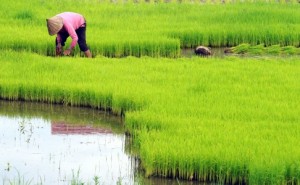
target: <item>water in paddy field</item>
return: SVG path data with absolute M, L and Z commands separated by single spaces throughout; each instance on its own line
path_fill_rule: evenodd
M 190 185 L 201 184 L 197 182 L 182 181 L 159 178 L 143 178 L 138 171 L 138 160 L 134 157 L 130 155 L 130 144 L 129 139 L 124 133 L 124 126 L 121 117 L 115 117 L 93 109 L 85 108 L 73 108 L 66 106 L 37 103 L 31 103 L 0 101 L 0 184 L 24 184 L 28 185 L 35 184 L 56 185 L 75 184 L 124 185 L 137 185 L 141 184 L 146 185 L 171 185 L 175 184 Z
M 116 184 L 121 181 L 124 184 L 132 184 L 134 177 L 135 160 L 125 150 L 126 138 L 123 132 L 121 118 L 112 118 L 95 110 L 74 108 L 59 106 L 52 106 L 41 104 L 36 104 L 0 102 L 0 165 L 0 183 L 6 184 L 24 182 L 20 184 L 70 184 L 73 182 L 80 184 L 80 182 L 95 184 L 96 181 L 100 184 Z

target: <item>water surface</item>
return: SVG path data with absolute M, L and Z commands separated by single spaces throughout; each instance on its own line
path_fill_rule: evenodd
M 0 104 L 0 168 L 0 183 L 5 184 L 16 183 L 21 181 L 25 184 L 70 184 L 73 182 L 81 182 L 95 184 L 96 181 L 100 184 L 116 184 L 120 182 L 123 184 L 133 184 L 134 180 L 134 161 L 125 150 L 126 137 L 123 132 L 123 124 L 121 118 L 113 117 L 95 110 L 74 108 L 41 104 L 13 102 L 2 102 Z

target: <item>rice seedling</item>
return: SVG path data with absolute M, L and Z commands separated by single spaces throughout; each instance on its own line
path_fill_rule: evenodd
M 274 45 L 270 46 L 266 48 L 266 52 L 269 54 L 277 54 L 277 55 L 281 53 L 281 49 L 280 45 Z
M 300 134 L 299 121 L 300 110 L 299 57 L 277 58 L 244 59 L 229 57 L 224 59 L 210 58 L 179 58 L 181 48 L 192 48 L 198 45 L 234 47 L 233 52 L 262 54 L 266 52 L 277 54 L 299 54 L 299 25 L 300 8 L 296 1 L 285 3 L 281 1 L 223 1 L 171 1 L 167 3 L 163 1 L 99 1 L 93 0 L 77 2 L 66 0 L 58 4 L 55 0 L 30 2 L 23 0 L 14 3 L 2 2 L 0 16 L 1 27 L 0 62 L 0 99 L 36 101 L 74 106 L 85 106 L 125 115 L 125 130 L 131 134 L 146 175 L 233 184 L 284 184 L 299 182 L 299 165 L 300 154 L 297 148 Z M 89 61 L 81 58 L 77 47 L 74 58 L 53 58 L 42 55 L 54 55 L 54 38 L 47 35 L 44 19 L 65 10 L 68 6 L 70 11 L 81 12 L 87 18 L 87 40 L 95 58 Z M 106 58 L 101 56 L 122 58 Z M 144 56 L 152 56 L 157 58 L 149 58 Z
M 10 185 L 28 185 L 32 184 L 33 179 L 26 179 L 25 175 L 21 175 L 19 171 L 16 169 L 14 170 L 16 170 L 18 175 L 17 177 L 13 179 L 9 179 L 7 180 Z M 5 184 L 8 183 L 4 181 L 3 183 Z
M 296 54 L 300 54 L 299 50 L 300 52 L 299 48 L 298 48 L 291 46 L 284 46 L 286 47 L 282 47 L 282 52 L 285 54 L 293 55 Z
M 264 44 L 268 46 L 275 45 L 299 47 L 299 4 L 289 3 L 261 2 L 253 3 L 245 2 L 223 3 L 211 2 L 201 3 L 186 1 L 179 3 L 177 1 L 165 2 L 146 3 L 141 1 L 136 3 L 119 1 L 112 3 L 108 1 L 85 1 L 73 3 L 69 0 L 62 1 L 63 6 L 57 5 L 56 1 L 32 1 L 29 7 L 27 1 L 21 0 L 13 7 L 7 2 L 3 2 L 0 22 L 2 23 L 1 34 L 0 38 L 2 42 L 0 49 L 12 49 L 18 51 L 24 50 L 45 55 L 54 55 L 54 37 L 50 37 L 46 30 L 45 19 L 65 10 L 64 6 L 68 6 L 71 11 L 79 12 L 85 16 L 87 21 L 87 42 L 95 56 L 100 55 L 111 57 L 137 56 L 170 57 L 176 58 L 180 56 L 180 48 L 194 48 L 199 45 L 215 47 L 229 47 L 238 45 L 242 43 L 248 43 L 252 45 Z M 78 47 L 75 53 L 79 55 Z
M 240 54 L 263 55 L 261 54 L 279 55 L 283 54 L 284 55 L 295 55 L 299 54 L 299 48 L 292 46 L 286 46 L 282 47 L 279 45 L 274 45 L 265 47 L 264 44 L 255 45 L 245 44 L 240 44 L 240 45 L 233 47 L 229 48 L 228 51 L 233 53 Z
M 257 45 L 249 47 L 249 51 L 248 52 L 255 55 L 260 55 L 265 53 L 265 49 L 264 44 L 261 44 Z
M 71 185 L 84 185 L 84 184 L 80 178 L 79 175 L 80 177 L 80 167 L 75 174 L 73 169 L 72 172 L 72 174 Z
M 235 53 L 240 54 L 244 54 L 248 52 L 250 47 L 250 44 L 249 44 L 243 43 L 245 44 L 241 44 L 237 46 L 232 48 L 232 51 Z
M 42 101 L 76 106 L 83 105 L 98 108 L 108 108 L 125 112 L 125 128 L 132 135 L 134 144 L 137 149 L 146 176 L 156 176 L 233 184 L 238 183 L 258 184 L 263 183 L 280 184 L 298 180 L 298 163 L 300 156 L 297 146 L 300 134 L 299 119 L 300 111 L 299 102 L 299 75 L 300 67 L 297 57 L 281 58 L 241 58 L 230 57 L 222 59 L 212 58 L 200 58 L 196 57 L 175 59 L 142 57 L 140 58 L 130 57 L 119 59 L 101 57 L 90 60 L 79 58 L 60 58 L 56 59 L 25 52 L 21 53 L 10 51 L 3 51 L 1 55 L 0 82 L 0 98 L 15 100 L 20 99 L 34 101 Z

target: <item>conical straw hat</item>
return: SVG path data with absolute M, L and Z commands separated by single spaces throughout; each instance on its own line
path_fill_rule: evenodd
M 49 35 L 54 35 L 58 33 L 61 29 L 63 26 L 63 20 L 62 18 L 58 16 L 53 16 L 55 17 L 52 17 L 48 19 L 46 19 L 47 23 L 47 24 Z

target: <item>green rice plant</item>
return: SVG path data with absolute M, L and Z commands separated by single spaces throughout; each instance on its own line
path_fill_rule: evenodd
M 10 185 L 28 185 L 32 184 L 33 179 L 28 179 L 28 181 L 25 177 L 25 175 L 21 175 L 19 171 L 16 169 L 18 176 L 15 178 L 11 180 L 11 179 L 8 180 Z
M 282 47 L 279 45 L 274 45 L 265 47 L 264 44 L 255 45 L 245 44 L 240 44 L 240 45 L 233 47 L 230 48 L 230 51 L 237 54 L 244 54 L 246 53 L 254 55 L 259 55 L 266 54 L 277 55 L 284 54 L 295 55 L 299 54 L 299 48 L 297 48 L 293 46 L 286 46 Z
M 291 55 L 296 54 L 297 54 L 297 48 L 293 46 L 287 46 L 280 48 L 282 49 L 282 53 L 285 54 Z
M 69 0 L 64 0 L 58 4 L 56 0 L 27 2 L 23 0 L 13 3 L 4 1 L 0 5 L 1 38 L 0 53 L 0 99 L 14 100 L 37 101 L 75 106 L 86 106 L 125 115 L 125 130 L 131 134 L 147 177 L 154 175 L 165 177 L 233 184 L 287 184 L 299 181 L 299 162 L 300 154 L 297 145 L 300 138 L 299 117 L 300 113 L 299 92 L 299 61 L 298 57 L 284 58 L 264 58 L 256 59 L 229 57 L 224 59 L 210 58 L 179 58 L 181 48 L 192 48 L 198 45 L 236 47 L 232 49 L 238 53 L 261 53 L 269 49 L 277 54 L 279 45 L 284 47 L 278 52 L 299 54 L 299 4 L 258 1 L 254 3 L 248 2 L 220 3 L 216 1 L 201 3 L 175 1 L 168 3 L 161 2 L 135 3 L 120 1 L 113 2 L 93 0 L 76 2 Z M 65 57 L 55 58 L 42 55 L 54 55 L 54 37 L 48 36 L 44 19 L 65 10 L 65 7 L 85 15 L 87 22 L 87 41 L 95 57 L 88 61 L 76 53 L 74 58 Z M 102 56 L 121 58 L 106 58 Z M 75 52 L 80 53 L 77 47 Z M 126 57 L 130 55 L 139 57 Z M 157 58 L 144 57 L 152 56 Z
M 258 44 L 260 45 L 250 46 L 248 51 L 250 54 L 259 55 L 264 54 L 265 53 L 264 49 L 265 50 L 264 44 Z
M 93 180 L 95 185 L 100 185 L 100 180 L 98 179 L 100 179 L 98 176 L 94 176 Z
M 277 54 L 277 55 L 281 53 L 281 49 L 280 45 L 274 45 L 270 46 L 266 48 L 266 52 L 269 54 Z
M 233 47 L 232 46 L 232 51 L 235 53 L 240 54 L 244 54 L 249 52 L 250 44 L 244 43 L 237 46 Z
M 84 185 L 84 183 L 80 179 L 79 174 L 80 176 L 80 169 L 78 169 L 76 173 L 77 174 L 74 174 L 74 170 L 72 170 L 72 174 L 71 185 Z
M 194 1 L 185 1 L 180 3 L 176 1 L 165 3 L 165 1 L 149 3 L 141 1 L 137 3 L 125 1 L 119 1 L 112 3 L 108 1 L 83 1 L 74 3 L 70 0 L 64 0 L 58 5 L 56 1 L 43 1 L 33 0 L 28 7 L 28 1 L 22 0 L 13 6 L 8 1 L 1 4 L 2 11 L 0 21 L 2 25 L 0 38 L 2 41 L 0 49 L 12 49 L 16 51 L 27 51 L 54 56 L 54 37 L 50 37 L 47 32 L 45 19 L 65 10 L 65 6 L 69 7 L 70 11 L 78 12 L 84 15 L 87 21 L 87 43 L 95 56 L 100 55 L 111 57 L 137 56 L 170 57 L 179 57 L 180 48 L 194 48 L 199 45 L 218 47 L 229 47 L 236 46 L 242 43 L 248 43 L 252 45 L 265 44 L 266 46 L 277 45 L 285 46 L 289 45 L 299 47 L 299 4 L 289 3 L 284 4 L 260 0 L 254 3 L 247 2 L 221 3 L 221 1 L 206 2 Z M 77 57 L 79 52 L 78 46 L 75 52 Z M 67 44 L 71 43 L 69 39 Z
M 25 20 L 33 20 L 34 15 L 31 11 L 26 10 L 18 12 L 15 16 L 15 19 L 20 19 L 24 21 Z
M 140 158 L 146 176 L 155 176 L 233 184 L 283 184 L 299 181 L 299 161 L 300 155 L 297 145 L 300 135 L 299 73 L 300 69 L 298 57 L 269 57 L 249 58 L 227 57 L 222 59 L 193 57 L 176 59 L 141 57 L 112 58 L 98 57 L 91 60 L 77 57 L 73 58 L 65 57 L 57 58 L 47 57 L 27 52 L 3 51 L 0 55 L 0 95 L 1 99 L 39 101 L 76 106 L 88 106 L 96 108 L 125 112 L 125 131 L 131 134 L 134 150 Z

